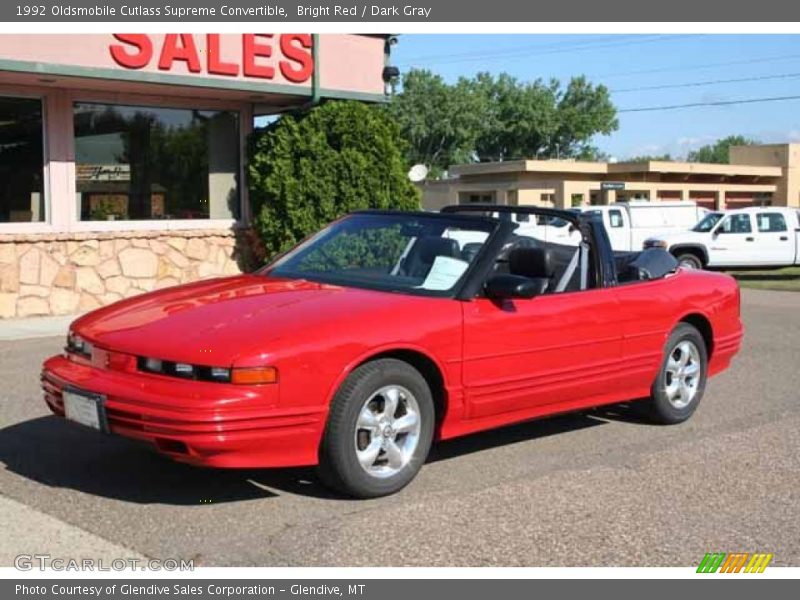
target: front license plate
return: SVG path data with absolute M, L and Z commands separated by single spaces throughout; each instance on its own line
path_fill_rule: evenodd
M 70 420 L 100 431 L 107 431 L 103 400 L 103 396 L 95 395 L 90 393 L 73 390 L 64 390 L 62 394 L 65 412 L 65 417 Z

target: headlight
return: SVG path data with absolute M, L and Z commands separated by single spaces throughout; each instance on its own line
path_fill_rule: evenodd
M 66 350 L 69 352 L 81 355 L 85 357 L 91 357 L 92 351 L 92 345 L 80 336 L 71 331 L 67 335 L 67 341 Z
M 654 248 L 659 248 L 667 250 L 669 245 L 667 241 L 663 240 L 655 239 L 646 239 L 643 244 L 643 249 Z
M 270 384 L 278 383 L 278 370 L 274 367 L 251 367 L 235 368 L 200 365 L 170 361 L 146 357 L 137 357 L 137 367 L 139 371 L 193 380 L 249 385 Z

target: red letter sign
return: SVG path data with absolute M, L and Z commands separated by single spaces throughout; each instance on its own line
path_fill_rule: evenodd
M 197 50 L 193 38 L 191 34 L 167 34 L 165 37 L 158 65 L 158 68 L 162 70 L 171 70 L 174 61 L 185 61 L 190 72 L 197 73 L 201 71 L 200 63 Z
M 138 69 L 145 67 L 149 62 L 152 56 L 153 50 L 152 42 L 148 36 L 143 34 L 114 34 L 114 38 L 136 49 L 136 52 L 131 53 L 125 46 L 117 44 L 110 45 L 109 49 L 111 56 L 116 63 L 125 68 Z
M 280 36 L 280 42 L 281 52 L 287 60 L 283 60 L 279 63 L 281 72 L 286 79 L 295 83 L 301 83 L 307 80 L 311 75 L 313 71 L 313 53 L 308 51 L 312 48 L 312 36 L 309 34 L 289 34 Z
M 245 76 L 272 79 L 275 72 L 273 66 L 256 65 L 256 57 L 270 58 L 272 54 L 272 47 L 267 44 L 259 44 L 256 38 L 259 36 L 271 38 L 273 34 L 243 34 L 243 72 Z
M 237 76 L 239 72 L 238 64 L 221 61 L 220 34 L 207 34 L 207 50 L 208 54 L 207 67 L 209 73 L 213 74 L 233 76 Z

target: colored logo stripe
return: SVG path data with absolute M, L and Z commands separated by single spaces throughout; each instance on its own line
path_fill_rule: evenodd
M 738 573 L 742 568 L 749 557 L 749 553 L 730 553 L 723 564 L 720 571 L 722 573 Z
M 697 573 L 715 573 L 726 556 L 725 553 L 707 553 L 704 557 L 697 569 Z
M 754 554 L 744 571 L 746 573 L 763 573 L 766 568 L 774 556 L 773 554 L 765 554 Z
M 696 573 L 715 573 L 719 570 L 720 573 L 738 573 L 743 571 L 745 573 L 763 573 L 766 568 L 771 561 L 774 555 L 765 553 L 757 553 L 753 554 L 745 553 L 707 553 L 700 563 L 697 569 Z

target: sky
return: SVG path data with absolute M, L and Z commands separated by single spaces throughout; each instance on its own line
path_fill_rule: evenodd
M 415 67 L 428 69 L 443 76 L 449 82 L 484 71 L 495 74 L 506 72 L 524 81 L 555 78 L 567 83 L 572 76 L 585 75 L 593 83 L 606 85 L 619 112 L 619 129 L 608 136 L 598 136 L 593 141 L 602 151 L 619 160 L 640 155 L 669 153 L 674 158 L 682 158 L 690 151 L 727 135 L 741 134 L 765 143 L 800 142 L 800 35 L 681 35 L 675 34 L 619 35 L 436 35 L 404 34 L 392 50 L 392 61 L 402 72 Z M 689 104 L 787 97 L 795 99 L 636 112 L 622 112 L 626 110 Z

